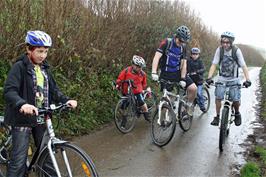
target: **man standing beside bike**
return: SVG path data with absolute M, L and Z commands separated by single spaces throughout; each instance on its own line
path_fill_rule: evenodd
M 193 113 L 193 102 L 196 96 L 197 88 L 191 79 L 187 75 L 187 67 L 186 52 L 186 48 L 185 44 L 190 40 L 190 30 L 185 26 L 181 26 L 177 28 L 176 33 L 174 37 L 165 39 L 161 42 L 159 47 L 157 50 L 153 59 L 152 68 L 152 80 L 157 81 L 162 79 L 173 82 L 179 82 L 180 86 L 187 89 L 188 93 L 188 113 L 191 117 Z M 164 85 L 164 83 L 161 83 L 161 90 L 166 87 L 167 91 L 173 91 L 173 86 Z M 157 69 L 160 62 L 160 79 L 157 71 Z
M 187 67 L 189 77 L 190 77 L 197 86 L 197 104 L 199 105 L 200 109 L 203 113 L 206 113 L 205 102 L 203 95 L 203 87 L 204 77 L 203 75 L 205 71 L 205 68 L 203 63 L 200 57 L 200 49 L 196 47 L 195 47 L 191 49 L 191 53 L 190 58 L 187 62 L 188 66 Z
M 209 84 L 213 83 L 212 77 L 216 69 L 216 66 L 219 65 L 219 73 L 218 80 L 216 86 L 215 92 L 216 100 L 215 102 L 216 106 L 216 115 L 210 125 L 219 126 L 219 121 L 221 105 L 221 101 L 223 100 L 226 86 L 239 85 L 239 87 L 234 87 L 230 88 L 230 98 L 233 102 L 233 106 L 235 110 L 235 125 L 237 126 L 241 125 L 241 115 L 239 111 L 241 97 L 240 90 L 241 85 L 240 83 L 240 79 L 238 76 L 238 68 L 241 67 L 243 71 L 246 81 L 242 84 L 246 87 L 251 86 L 251 82 L 249 78 L 248 68 L 247 67 L 243 56 L 241 50 L 234 45 L 233 44 L 235 37 L 233 33 L 229 32 L 224 32 L 221 36 L 221 46 L 217 48 L 209 71 L 208 78 L 206 81 Z
M 147 77 L 146 73 L 141 69 L 147 66 L 146 65 L 145 60 L 141 57 L 137 55 L 134 55 L 132 59 L 132 66 L 130 66 L 122 70 L 119 75 L 116 81 L 116 87 L 117 89 L 121 89 L 123 94 L 126 95 L 127 93 L 127 87 L 128 87 L 127 83 L 122 83 L 122 81 L 128 80 L 132 80 L 133 82 L 133 92 L 137 99 L 137 103 L 141 108 L 142 109 L 145 120 L 150 121 L 149 116 L 147 104 L 145 103 L 143 95 L 143 91 L 147 86 Z M 126 119 L 122 119 L 121 126 L 121 127 L 125 127 L 126 121 Z M 150 91 L 150 88 L 146 89 Z

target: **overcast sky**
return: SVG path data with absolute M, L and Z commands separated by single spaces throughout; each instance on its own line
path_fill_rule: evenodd
M 245 44 L 252 45 L 266 49 L 266 0 L 182 0 L 190 5 L 191 9 L 195 10 L 201 18 L 205 25 L 212 28 L 216 33 L 220 34 L 225 31 L 230 31 L 234 33 L 236 37 L 235 42 Z

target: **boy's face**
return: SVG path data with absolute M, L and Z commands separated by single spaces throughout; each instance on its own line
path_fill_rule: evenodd
M 133 64 L 132 66 L 134 71 L 138 73 L 143 69 L 139 66 Z
M 192 53 L 191 56 L 192 59 L 194 60 L 198 59 L 199 55 L 200 54 Z
M 231 46 L 230 40 L 227 38 L 222 38 L 221 43 L 222 47 L 226 50 L 230 50 Z
M 35 48 L 31 50 L 30 51 L 27 47 L 27 50 L 28 56 L 34 64 L 40 64 L 46 59 L 49 48 L 45 47 L 37 47 Z

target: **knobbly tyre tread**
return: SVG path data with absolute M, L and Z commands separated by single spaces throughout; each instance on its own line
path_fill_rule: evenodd
M 228 107 L 224 107 L 222 111 L 222 114 L 220 126 L 219 142 L 219 150 L 222 152 L 224 148 L 225 140 L 227 132 L 228 117 L 229 115 L 229 109 Z
M 207 95 L 203 94 L 206 100 L 205 101 L 205 105 L 207 105 L 205 108 L 206 108 L 206 112 L 209 110 L 210 106 L 210 94 L 208 88 L 204 87 L 203 88 L 203 92 L 207 93 L 205 94 Z M 206 103 L 207 100 L 207 104 Z M 208 97 L 205 97 L 206 96 Z
M 172 110 L 170 106 L 168 104 L 164 104 L 162 107 L 163 109 L 167 109 L 170 115 L 172 122 L 169 127 L 162 131 L 164 131 L 170 127 L 171 128 L 170 131 L 169 136 L 168 136 L 162 141 L 158 141 L 158 138 L 154 137 L 157 135 L 155 135 L 157 130 L 155 130 L 155 127 L 158 126 L 162 129 L 163 129 L 163 127 L 158 125 L 157 121 L 158 119 L 158 109 L 156 109 L 155 113 L 152 119 L 151 126 L 151 136 L 154 143 L 155 144 L 160 147 L 162 147 L 168 144 L 172 139 L 174 135 L 176 127 L 176 121 L 175 114 Z
M 121 127 L 121 123 L 122 117 L 119 117 L 119 112 L 118 114 L 119 109 L 121 112 L 121 105 L 122 105 L 124 101 L 128 100 L 128 98 L 123 98 L 119 100 L 116 106 L 114 114 L 114 121 L 117 128 L 120 132 L 125 134 L 131 132 L 135 125 L 136 117 L 134 114 L 135 114 L 133 109 L 133 105 L 131 101 L 130 101 L 128 106 L 127 107 L 128 111 L 130 110 L 131 111 L 130 115 L 134 117 L 131 117 L 132 120 L 130 125 L 127 127 L 123 128 Z M 127 114 L 129 114 L 128 112 Z
M 193 117 L 188 115 L 186 109 L 187 109 L 185 103 L 182 101 L 179 102 L 178 112 L 179 120 L 178 118 L 179 124 L 181 129 L 186 132 L 187 131 L 191 128 Z M 189 122 L 187 122 L 188 124 L 189 125 L 185 125 L 183 121 L 184 119 L 184 116 L 186 116 L 185 118 L 188 120 L 185 120 Z M 185 113 L 184 111 L 185 109 Z M 185 98 L 184 99 L 185 101 Z

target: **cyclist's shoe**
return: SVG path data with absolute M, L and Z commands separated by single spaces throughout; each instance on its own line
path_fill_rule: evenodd
M 212 122 L 211 121 L 211 125 L 216 126 L 220 125 L 219 124 L 219 116 L 215 116 Z
M 151 122 L 149 112 L 144 112 L 143 115 L 144 113 L 144 118 L 147 122 Z
M 193 107 L 193 103 L 187 103 L 187 112 L 189 116 L 193 116 L 194 108 Z
M 205 107 L 199 109 L 204 113 L 208 112 L 207 111 Z
M 236 126 L 240 126 L 241 124 L 241 114 L 240 113 L 236 113 L 235 116 L 235 120 L 234 121 Z
M 125 129 L 127 121 L 127 120 L 126 116 L 123 116 L 120 126 L 122 129 Z

